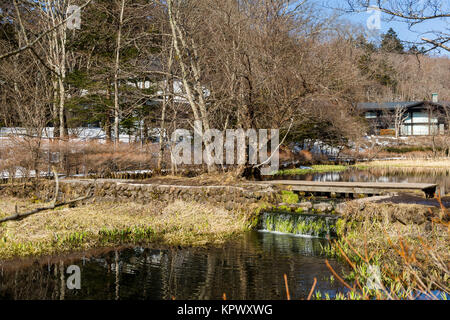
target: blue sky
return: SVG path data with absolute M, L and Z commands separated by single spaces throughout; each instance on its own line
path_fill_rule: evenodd
M 410 31 L 407 23 L 399 21 L 392 21 L 391 17 L 381 12 L 381 26 L 380 33 L 386 33 L 391 26 L 402 41 L 416 42 L 420 41 L 422 34 L 431 30 L 444 31 L 448 28 L 450 21 L 442 19 L 435 19 L 415 25 Z M 342 15 L 342 18 L 356 24 L 359 24 L 367 29 L 366 25 L 368 18 L 373 14 L 368 12 L 362 12 L 360 13 L 346 13 Z M 311 0 L 321 7 L 325 10 L 331 13 L 332 11 L 329 7 L 336 8 L 346 8 L 347 0 Z M 450 53 L 443 50 L 440 52 L 433 52 L 437 55 L 445 55 L 450 57 Z M 427 38 L 433 38 L 433 35 L 428 35 Z M 409 46 L 409 43 L 404 45 Z M 449 0 L 442 0 L 447 1 Z

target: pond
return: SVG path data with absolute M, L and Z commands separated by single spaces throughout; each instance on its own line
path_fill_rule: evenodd
M 328 245 L 326 240 L 300 237 L 276 233 L 252 231 L 221 247 L 209 248 L 184 248 L 160 249 L 139 247 L 118 249 L 96 253 L 79 253 L 75 258 L 66 256 L 47 258 L 29 263 L 22 262 L 3 264 L 0 271 L 0 299 L 178 299 L 222 299 L 225 293 L 227 299 L 286 299 L 286 292 L 283 274 L 287 275 L 291 299 L 307 298 L 315 278 L 317 278 L 316 291 L 333 296 L 338 292 L 345 292 L 343 286 L 337 281 L 330 280 L 331 273 L 326 265 L 321 246 Z M 71 265 L 79 266 L 81 276 L 81 289 L 68 289 L 67 284 L 68 277 L 67 268 Z M 337 272 L 346 270 L 344 265 L 330 258 L 330 263 Z
M 332 172 L 316 173 L 300 175 L 283 176 L 282 179 L 287 179 L 313 181 L 328 181 L 361 182 L 384 182 L 407 183 L 429 183 L 438 184 L 441 195 L 450 194 L 450 174 L 448 170 L 432 170 L 420 171 L 415 168 L 392 168 L 388 169 L 380 168 L 358 169 L 355 168 L 340 172 Z

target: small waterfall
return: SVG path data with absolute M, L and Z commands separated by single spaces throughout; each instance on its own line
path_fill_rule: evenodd
M 336 236 L 336 222 L 338 217 L 314 214 L 289 213 L 267 212 L 263 212 L 260 221 L 260 230 L 265 231 L 277 232 L 313 237 L 319 237 L 323 238 Z

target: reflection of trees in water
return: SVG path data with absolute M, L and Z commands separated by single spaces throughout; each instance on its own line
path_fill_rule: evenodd
M 358 169 L 351 169 L 341 172 L 336 172 L 320 173 L 282 177 L 286 179 L 312 181 L 337 182 L 341 181 L 350 182 L 408 182 L 413 183 L 418 182 L 439 184 L 442 194 L 450 193 L 450 174 L 448 170 L 432 169 L 426 170 L 419 168 L 394 168 L 371 168 L 362 170 Z
M 65 274 L 60 272 L 64 267 L 63 261 L 53 264 L 49 264 L 43 267 L 37 267 L 33 266 L 24 270 L 9 272 L 2 272 L 0 275 L 0 299 L 24 300 L 25 299 L 48 299 L 53 300 L 64 299 L 66 291 Z
M 331 284 L 323 279 L 330 276 L 322 258 L 317 256 L 320 249 L 318 239 L 307 239 L 254 232 L 246 235 L 242 241 L 227 245 L 222 248 L 198 249 L 173 249 L 161 250 L 137 248 L 111 252 L 95 258 L 88 258 L 74 262 L 66 263 L 61 262 L 44 266 L 36 264 L 15 272 L 4 272 L 0 279 L 0 299 L 144 299 L 221 299 L 224 292 L 231 299 L 285 299 L 285 289 L 283 279 L 283 273 L 288 275 L 291 293 L 294 298 L 306 297 L 312 285 L 314 276 L 318 279 L 317 288 L 323 290 L 336 290 L 339 284 Z M 77 264 L 81 269 L 81 290 L 68 290 L 65 285 L 68 275 L 63 272 L 71 264 Z
M 372 168 L 362 172 L 367 172 L 368 177 L 369 181 L 378 181 L 382 182 L 384 180 L 387 182 L 408 182 L 412 183 L 416 182 L 427 183 L 431 183 L 438 184 L 440 188 L 441 194 L 445 194 L 450 192 L 450 177 L 449 172 L 444 171 L 440 170 L 424 170 L 420 168 Z

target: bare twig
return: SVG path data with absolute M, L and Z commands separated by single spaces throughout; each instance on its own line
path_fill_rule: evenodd
M 286 287 L 287 300 L 290 300 L 290 296 L 288 284 L 287 280 L 287 276 L 288 275 L 284 274 L 285 287 Z
M 0 60 L 3 59 L 13 56 L 26 50 L 30 49 L 43 38 L 43 37 L 59 28 L 62 25 L 66 23 L 71 19 L 74 17 L 70 16 L 64 20 L 52 27 L 43 32 L 31 42 L 27 41 L 25 45 L 15 50 L 13 50 L 4 54 L 0 55 Z M 80 10 L 87 6 L 93 0 L 88 0 L 86 3 L 81 6 L 80 5 Z
M 314 282 L 312 286 L 309 294 L 307 298 L 307 300 L 310 300 L 314 291 L 315 287 L 317 283 L 317 278 L 314 278 Z
M 54 197 L 50 206 L 43 207 L 39 208 L 23 213 L 18 213 L 17 203 L 15 209 L 15 214 L 4 218 L 0 220 L 0 224 L 9 221 L 14 221 L 21 220 L 27 217 L 43 211 L 51 210 L 59 207 L 72 204 L 81 201 L 88 199 L 92 197 L 92 189 L 88 190 L 85 196 L 72 200 L 68 201 L 64 201 L 60 203 L 57 203 L 57 199 L 59 191 L 59 180 L 58 175 L 55 169 L 53 168 L 55 179 L 55 192 Z
M 38 208 L 28 212 L 19 214 L 20 213 L 17 213 L 13 215 L 0 220 L 0 224 L 1 223 L 14 220 L 21 220 L 27 217 L 43 211 L 55 209 L 55 208 L 67 205 L 81 201 L 88 199 L 93 196 L 88 192 L 87 196 L 82 197 L 69 201 L 51 205 L 46 207 Z

